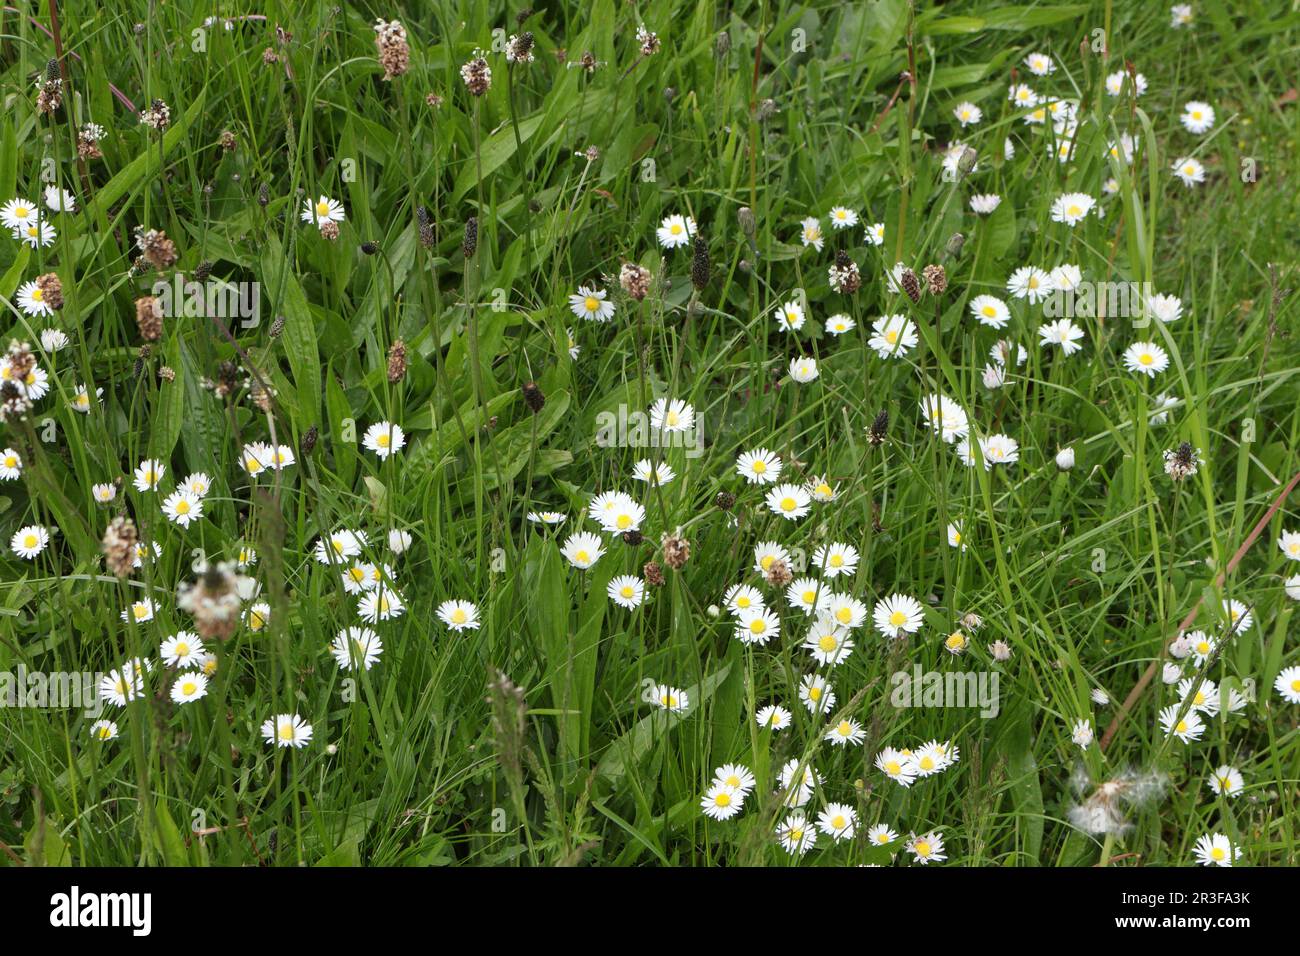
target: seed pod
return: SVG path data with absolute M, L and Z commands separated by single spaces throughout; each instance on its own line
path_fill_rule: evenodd
M 878 446 L 883 443 L 887 435 L 887 431 L 889 423 L 889 415 L 887 410 L 882 409 L 876 416 L 870 426 L 868 436 L 869 442 L 873 445 Z
M 307 429 L 300 442 L 300 449 L 303 457 L 309 457 L 313 452 L 318 440 L 318 427 L 314 424 Z
M 909 268 L 905 268 L 902 273 L 900 283 L 903 290 L 914 303 L 920 302 L 921 291 L 920 282 L 916 274 Z
M 473 258 L 477 251 L 478 239 L 478 222 L 477 217 L 471 217 L 466 221 L 462 249 L 464 257 L 467 261 Z
M 725 511 L 729 511 L 735 506 L 736 498 L 734 494 L 726 491 L 719 491 L 715 498 L 715 506 L 721 510 Z
M 707 244 L 703 237 L 698 234 L 694 238 L 694 245 L 691 269 L 691 281 L 697 291 L 701 291 L 708 285 L 710 277 L 710 259 Z

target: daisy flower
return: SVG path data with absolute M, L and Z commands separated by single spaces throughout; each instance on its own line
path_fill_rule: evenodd
M 206 650 L 200 638 L 194 633 L 183 630 L 163 641 L 160 647 L 160 657 L 166 665 L 178 668 L 196 666 L 206 654 Z
M 830 836 L 836 841 L 853 838 L 857 822 L 856 812 L 850 805 L 838 803 L 830 803 L 818 816 L 818 826 L 821 831 Z
M 378 661 L 383 650 L 382 640 L 371 628 L 350 626 L 343 629 L 331 643 L 330 650 L 339 667 L 345 670 L 353 669 L 358 666 L 367 671 Z
M 100 678 L 98 688 L 100 698 L 116 706 L 123 707 L 130 701 L 135 699 L 143 694 L 143 679 L 138 669 L 128 662 L 119 669 L 112 670 Z
M 753 789 L 756 783 L 756 779 L 753 773 L 745 766 L 738 764 L 726 764 L 714 770 L 714 782 L 727 785 L 743 795 L 748 795 Z
M 850 595 L 840 594 L 831 594 L 825 606 L 826 613 L 833 621 L 835 625 L 852 630 L 860 628 L 865 621 L 867 614 L 867 606 L 856 598 Z
M 1083 348 L 1079 343 L 1084 338 L 1084 331 L 1070 319 L 1060 319 L 1039 326 L 1038 331 L 1041 347 L 1059 346 L 1066 357 L 1074 354 Z
M 197 495 L 187 490 L 178 489 L 166 497 L 162 504 L 162 512 L 168 519 L 184 528 L 188 528 L 190 524 L 201 517 L 203 513 L 203 500 Z
M 904 787 L 910 787 L 918 775 L 918 771 L 911 757 L 893 748 L 887 747 L 876 755 L 874 766 L 892 780 Z
M 1220 833 L 1202 835 L 1197 841 L 1193 849 L 1198 864 L 1205 866 L 1215 866 L 1228 867 L 1233 866 L 1235 860 L 1241 858 L 1242 852 L 1239 848 L 1234 849 L 1228 837 Z
M 802 855 L 814 846 L 816 839 L 816 834 L 805 815 L 801 812 L 793 812 L 784 819 L 777 830 L 777 838 L 782 847 L 792 855 Z
M 140 601 L 134 602 L 126 609 L 120 612 L 120 618 L 124 621 L 134 621 L 141 624 L 152 620 L 156 609 L 154 602 L 149 597 Z
M 787 519 L 796 520 L 807 515 L 810 511 L 811 497 L 807 490 L 801 485 L 791 484 L 781 484 L 776 486 L 767 493 L 765 501 L 770 511 Z
M 1079 719 L 1073 726 L 1071 732 L 1071 741 L 1082 749 L 1087 749 L 1092 743 L 1094 739 L 1094 732 L 1091 721 L 1086 719 Z
M 1244 788 L 1244 780 L 1239 770 L 1228 765 L 1224 765 L 1217 768 L 1208 778 L 1207 784 L 1214 793 L 1230 797 L 1239 795 Z
M 1053 289 L 1053 285 L 1048 274 L 1038 267 L 1030 266 L 1025 266 L 1014 271 L 1008 280 L 1007 287 L 1009 294 L 1016 298 L 1027 299 L 1030 304 L 1035 304 L 1045 299 Z
M 1230 630 L 1237 633 L 1243 633 L 1249 630 L 1253 624 L 1253 615 L 1245 604 L 1235 599 L 1224 600 L 1222 607 L 1223 615 L 1229 622 L 1231 626 Z
M 969 102 L 962 102 L 955 107 L 953 113 L 954 116 L 963 128 L 969 126 L 977 124 L 982 120 L 982 112 L 980 108 Z
M 778 705 L 767 705 L 757 710 L 756 719 L 758 726 L 776 731 L 784 729 L 790 726 L 792 722 L 792 715 L 790 711 Z
M 451 631 L 461 631 L 471 629 L 478 629 L 481 625 L 479 618 L 479 609 L 472 602 L 456 599 L 441 602 L 437 609 L 438 616 Z
M 801 221 L 801 241 L 804 247 L 812 246 L 818 251 L 823 250 L 824 238 L 819 220 L 814 217 L 807 217 Z
M 799 699 L 811 713 L 828 713 L 835 703 L 836 696 L 832 687 L 821 675 L 809 674 L 802 677 L 799 689 Z
M 877 602 L 873 612 L 873 617 L 876 628 L 887 637 L 896 638 L 919 631 L 923 622 L 923 610 L 919 601 L 912 597 L 901 593 L 895 593 Z
M 561 552 L 566 559 L 575 567 L 584 570 L 589 568 L 605 553 L 601 540 L 597 535 L 586 532 L 577 532 L 567 538 L 562 547 Z
M 756 644 L 765 645 L 780 634 L 780 620 L 771 610 L 764 607 L 757 607 L 738 613 L 733 635 L 744 644 Z
M 805 488 L 814 500 L 823 503 L 834 501 L 837 496 L 836 490 L 825 476 L 815 476 L 805 484 Z
M 387 459 L 391 455 L 400 451 L 406 443 L 404 432 L 400 426 L 386 421 L 382 421 L 369 426 L 363 437 L 363 446 L 367 449 L 376 453 L 381 460 Z
M 764 484 L 775 483 L 779 478 L 782 468 L 782 463 L 780 458 L 763 446 L 752 451 L 745 451 L 737 457 L 736 471 L 751 484 Z
M 1056 68 L 1055 64 L 1051 57 L 1045 54 L 1035 52 L 1027 55 L 1024 61 L 1025 65 L 1033 75 L 1040 76 L 1046 76 L 1052 74 Z
M 607 301 L 605 290 L 581 285 L 576 293 L 569 296 L 569 303 L 570 309 L 575 316 L 598 322 L 606 322 L 610 320 L 617 309 L 612 301 Z
M 1175 296 L 1160 294 L 1156 294 L 1149 297 L 1145 302 L 1147 316 L 1153 317 L 1165 324 L 1179 320 L 1182 315 L 1182 300 Z
M 206 473 L 200 472 L 194 472 L 187 476 L 181 483 L 181 488 L 191 493 L 200 498 L 205 497 L 209 492 L 211 488 L 211 479 Z
M 47 207 L 51 210 L 57 212 L 76 212 L 76 201 L 73 194 L 54 185 L 50 185 L 45 188 L 43 197 Z
M 358 613 L 361 618 L 371 624 L 397 617 L 404 613 L 405 607 L 400 595 L 394 590 L 390 588 L 378 588 L 366 592 L 361 598 L 358 605 Z
M 818 378 L 819 372 L 816 360 L 810 357 L 797 357 L 792 359 L 789 368 L 790 377 L 798 384 L 807 384 Z
M 1031 87 L 1025 84 L 1017 84 L 1010 87 L 1008 99 L 1018 107 L 1032 108 L 1038 106 L 1040 102 L 1040 98 Z
M 801 807 L 809 801 L 815 789 L 821 782 L 819 774 L 809 765 L 793 757 L 782 766 L 779 777 L 781 791 L 785 794 L 783 802 L 788 806 Z
M 1150 342 L 1137 342 L 1127 348 L 1123 354 L 1123 362 L 1126 369 L 1132 372 L 1146 375 L 1151 378 L 1168 368 L 1169 362 L 1168 354 L 1159 346 Z
M 15 555 L 26 560 L 33 560 L 48 546 L 50 538 L 48 530 L 44 526 L 38 525 L 29 525 L 20 528 L 11 536 L 10 547 Z
M 166 467 L 159 461 L 155 459 L 146 459 L 135 469 L 133 483 L 136 490 L 143 493 L 156 490 L 161 479 L 166 471 Z
M 789 552 L 783 547 L 775 542 L 765 541 L 755 546 L 754 553 L 754 572 L 761 575 L 765 574 L 777 560 L 789 565 L 791 560 Z
M 564 513 L 552 511 L 545 511 L 539 512 L 533 511 L 528 513 L 527 518 L 530 522 L 548 525 L 557 525 L 563 522 L 567 517 Z
M 695 234 L 696 224 L 692 218 L 679 215 L 671 215 L 663 220 L 656 232 L 658 242 L 664 249 L 671 249 L 687 245 Z
M 313 223 L 319 227 L 323 226 L 327 223 L 337 223 L 342 222 L 347 218 L 342 203 L 321 194 L 315 202 L 305 198 L 301 215 L 301 221 L 309 223 Z
M 866 739 L 867 733 L 858 722 L 846 718 L 827 730 L 827 732 L 821 737 L 834 747 L 847 747 L 851 744 L 855 747 Z
M 1187 4 L 1176 4 L 1171 7 L 1171 28 L 1176 29 L 1190 26 L 1193 20 L 1193 11 L 1191 6 Z
M 1173 174 L 1186 186 L 1191 187 L 1203 183 L 1206 175 L 1204 165 L 1194 158 L 1186 157 L 1178 160 L 1172 167 Z
M 977 194 L 970 197 L 970 207 L 973 212 L 979 215 L 989 215 L 997 209 L 1001 201 L 1001 197 L 996 194 Z
M 6 228 L 12 231 L 18 230 L 38 220 L 39 216 L 39 210 L 35 203 L 23 198 L 15 198 L 0 206 L 0 222 Z
M 864 238 L 867 243 L 874 246 L 878 246 L 883 245 L 885 238 L 885 227 L 883 223 L 875 223 L 867 227 Z
M 179 674 L 171 688 L 170 695 L 171 700 L 178 704 L 190 703 L 205 696 L 207 692 L 208 678 L 202 672 L 195 671 Z
M 1300 561 L 1300 532 L 1284 530 L 1277 543 L 1283 554 L 1289 559 L 1295 561 Z M 8 456 L 12 452 L 7 449 L 4 454 Z
M 830 599 L 830 595 L 826 588 L 814 578 L 806 577 L 794 580 L 787 586 L 785 594 L 790 605 L 811 615 L 814 611 L 825 609 Z
M 882 823 L 872 826 L 867 832 L 867 841 L 873 845 L 880 846 L 884 846 L 894 842 L 898 839 L 898 834 L 887 825 Z
M 765 605 L 763 593 L 753 586 L 742 584 L 737 584 L 730 587 L 725 594 L 723 600 L 732 614 L 738 615 L 748 611 L 762 609 Z
M 47 247 L 53 244 L 57 234 L 54 227 L 44 220 L 27 223 L 13 232 L 14 237 L 24 242 L 32 248 Z
M 675 713 L 681 713 L 689 708 L 689 699 L 686 693 L 680 689 L 656 683 L 651 689 L 650 695 L 653 702 L 662 709 Z
M 1215 112 L 1213 108 L 1204 102 L 1196 101 L 1188 101 L 1179 120 L 1186 130 L 1197 135 L 1203 134 L 1213 127 L 1215 119 Z
M 920 836 L 912 835 L 904 848 L 911 853 L 919 864 L 941 861 L 946 859 L 942 837 L 937 831 L 931 831 Z
M 881 359 L 904 356 L 917 345 L 919 340 L 916 325 L 904 316 L 895 314 L 878 318 L 872 325 L 873 332 L 868 341 L 868 347 L 874 350 Z
M 1294 704 L 1300 703 L 1300 666 L 1292 666 L 1282 670 L 1277 676 L 1273 685 L 1277 692 L 1286 702 Z
M 1135 95 L 1140 96 L 1146 92 L 1148 84 L 1144 75 L 1140 73 L 1135 74 L 1130 78 L 1128 71 L 1121 70 L 1110 74 L 1106 77 L 1105 84 L 1108 95 L 1115 97 L 1119 96 L 1127 84 L 1133 88 Z
M 662 398 L 653 403 L 649 411 L 650 422 L 655 431 L 674 432 L 688 432 L 695 424 L 695 411 L 692 405 L 678 399 Z
M 850 331 L 857 326 L 852 318 L 844 314 L 836 314 L 827 318 L 825 325 L 826 331 L 831 335 L 838 336 Z
M 644 582 L 638 577 L 630 575 L 622 575 L 612 579 L 607 586 L 607 594 L 609 598 L 619 605 L 627 609 L 634 609 L 642 603 L 644 594 Z
M 265 721 L 261 727 L 261 731 L 268 744 L 284 748 L 291 747 L 297 749 L 304 747 L 310 742 L 313 732 L 312 726 L 296 714 L 279 714 Z
M 714 782 L 707 790 L 701 801 L 701 806 L 705 815 L 716 820 L 726 820 L 730 819 L 740 812 L 743 807 L 744 797 L 738 790 L 723 783 Z
M 858 214 L 854 211 L 845 207 L 839 206 L 835 206 L 830 210 L 829 217 L 832 228 L 838 230 L 855 226 L 859 222 Z
M 1158 715 L 1159 724 L 1167 735 L 1175 736 L 1185 744 L 1199 739 L 1206 729 L 1198 710 L 1190 709 L 1180 717 L 1178 712 L 1183 709 L 1183 703 L 1169 705 L 1161 710 Z
M 1051 210 L 1052 221 L 1064 223 L 1072 227 L 1081 221 L 1093 208 L 1096 202 L 1094 198 L 1084 193 L 1065 193 L 1057 197 L 1053 202 Z
M 52 315 L 54 310 L 45 299 L 44 291 L 34 279 L 22 285 L 18 290 L 16 296 L 17 304 L 27 316 Z
M 59 329 L 50 328 L 43 330 L 40 334 L 40 339 L 42 347 L 48 352 L 52 353 L 60 351 L 67 347 L 69 343 L 69 339 L 65 332 Z
M 119 735 L 118 726 L 111 720 L 102 719 L 94 722 L 90 728 L 90 734 L 93 739 L 104 742 L 114 739 Z
M 983 325 L 997 329 L 1004 328 L 1010 319 L 1010 310 L 1004 301 L 994 296 L 985 294 L 974 297 L 969 304 L 970 313 Z
M 940 435 L 945 442 L 954 442 L 968 434 L 969 426 L 967 415 L 960 405 L 942 394 L 931 394 L 921 401 L 921 406 L 923 414 L 930 429 Z
M 836 620 L 828 616 L 821 616 L 810 630 L 803 646 L 819 664 L 833 666 L 842 662 L 850 656 L 855 644 L 849 636 L 849 632 L 839 625 Z
M 798 331 L 804 326 L 806 318 L 802 305 L 796 300 L 791 300 L 778 307 L 775 312 L 778 326 L 782 331 Z
M 22 469 L 22 459 L 18 452 L 12 448 L 5 448 L 0 453 L 0 479 L 7 480 L 14 480 L 20 477 Z
M 820 569 L 826 577 L 833 578 L 842 574 L 847 575 L 855 572 L 860 557 L 857 549 L 846 543 L 834 542 L 826 546 L 819 546 L 813 553 L 813 564 Z

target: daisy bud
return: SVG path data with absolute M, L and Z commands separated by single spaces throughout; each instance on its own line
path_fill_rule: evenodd
M 545 397 L 536 382 L 525 382 L 521 389 L 524 401 L 528 408 L 535 414 L 539 413 L 545 405 Z
M 944 266 L 932 264 L 925 267 L 923 274 L 929 293 L 934 296 L 941 296 L 947 288 L 947 278 Z
M 1066 447 L 1059 450 L 1055 459 L 1058 470 L 1067 471 L 1073 468 L 1075 464 L 1075 453 L 1072 447 Z
M 473 258 L 477 250 L 478 236 L 478 222 L 477 217 L 471 217 L 466 221 L 462 249 L 465 259 L 469 260 Z
M 645 565 L 643 569 L 643 575 L 647 584 L 651 586 L 664 586 L 665 580 L 660 565 L 656 562 L 652 560 Z
M 710 617 L 715 618 L 720 617 L 720 608 L 715 604 L 710 604 L 706 610 L 706 612 Z
M 311 425 L 301 439 L 300 448 L 303 457 L 309 457 L 312 453 L 317 443 L 319 433 L 316 425 Z
M 972 171 L 976 164 L 977 158 L 977 153 L 972 147 L 965 146 L 957 162 L 957 173 L 960 178 L 964 178 Z
M 915 303 L 919 303 L 921 292 L 920 282 L 916 274 L 909 268 L 904 268 L 901 274 L 900 283 L 902 288 L 911 300 Z
M 406 346 L 403 340 L 398 339 L 391 345 L 388 355 L 388 361 L 387 376 L 390 383 L 400 382 L 405 376 L 407 369 Z
M 703 237 L 697 233 L 694 238 L 693 258 L 691 268 L 691 281 L 697 291 L 701 291 L 708 285 L 710 277 L 710 262 L 707 244 Z
M 960 256 L 965 240 L 965 236 L 959 232 L 953 234 L 946 244 L 944 252 L 945 258 L 952 259 L 956 259 Z
M 1004 640 L 998 640 L 988 646 L 989 652 L 995 661 L 1004 662 L 1010 659 L 1012 654 L 1010 646 Z
M 750 207 L 741 207 L 738 211 L 737 215 L 738 221 L 742 231 L 746 238 L 751 240 L 755 237 L 756 221 L 753 211 Z

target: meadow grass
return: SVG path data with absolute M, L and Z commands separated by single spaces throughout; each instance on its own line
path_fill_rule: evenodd
M 78 211 L 45 213 L 58 234 L 47 247 L 0 237 L 4 340 L 30 343 L 50 391 L 2 426 L 22 473 L 0 484 L 0 538 L 37 524 L 52 536 L 35 558 L 0 557 L 0 672 L 109 673 L 136 656 L 153 662 L 134 700 L 103 709 L 117 736 L 100 741 L 77 706 L 0 709 L 0 839 L 9 863 L 281 865 L 908 865 L 908 835 L 939 832 L 949 865 L 1187 865 L 1202 834 L 1223 833 L 1250 866 L 1296 863 L 1300 709 L 1272 686 L 1299 661 L 1278 536 L 1296 524 L 1297 348 L 1294 338 L 1297 11 L 1288 2 L 1196 3 L 1192 24 L 1174 29 L 1167 4 L 823 3 L 554 3 L 518 24 L 519 5 L 452 0 L 392 5 L 267 2 L 232 21 L 207 3 L 8 5 L 0 16 L 0 202 L 67 189 Z M 869 609 L 847 658 L 821 667 L 800 644 L 813 621 L 753 570 L 756 543 L 779 541 L 802 578 L 818 545 L 847 542 L 861 554 L 854 574 L 822 581 Z M 1077 355 L 1039 344 L 1045 306 L 1007 293 L 1014 270 L 1071 264 L 1090 282 L 1141 283 L 1182 301 L 1182 317 L 1085 316 Z M 266 605 L 225 639 L 211 639 L 207 696 L 177 704 L 158 645 L 196 622 L 177 595 L 250 547 L 244 605 Z M 373 624 L 384 651 L 371 669 L 342 669 L 328 651 L 341 629 L 362 625 L 340 567 L 315 560 L 315 543 L 342 528 L 368 533 L 360 560 L 386 566 L 405 613 Z M 167 311 L 155 341 L 136 317 L 138 298 L 195 272 L 258 294 L 258 318 Z M 829 802 L 854 809 L 858 833 L 793 855 L 776 838 L 788 812 L 779 772 L 790 761 L 817 771 L 805 809 L 810 831 Z M 828 477 L 836 498 L 789 522 L 737 473 L 736 456 L 762 446 L 782 458 L 784 482 Z M 1018 461 L 973 468 L 926 426 L 920 403 L 937 392 L 961 405 L 973 436 L 1010 435 Z M 1181 697 L 1162 675 L 1167 661 L 1246 702 L 1210 716 L 1195 742 L 1166 735 L 1157 716 Z M 996 676 L 997 708 L 896 706 L 895 673 Z M 638 448 L 635 417 L 664 397 L 693 406 L 698 447 Z M 904 788 L 873 765 L 878 752 L 934 740 L 960 748 L 957 762 Z M 775 642 L 742 644 L 723 596 L 736 583 L 756 585 L 782 623 Z M 595 493 L 628 492 L 645 508 L 640 542 L 606 534 L 584 513 Z M 716 768 L 741 763 L 757 778 L 738 816 L 716 821 L 700 811 Z M 100 541 L 119 514 L 159 549 L 122 577 L 107 566 Z M 1007 90 L 1014 82 L 1075 105 L 1077 129 L 1027 123 Z M 896 640 L 873 628 L 870 608 L 895 592 L 921 602 L 921 629 Z M 165 517 L 161 502 L 191 472 L 211 477 L 201 517 L 185 528 Z M 917 345 L 884 358 L 867 343 L 876 318 L 897 314 L 915 324 Z M 269 747 L 260 728 L 272 715 L 297 713 L 314 731 L 304 748 Z M 17 303 L 22 285 L 52 272 L 62 285 L 62 309 L 32 316 Z M 895 264 L 944 267 L 947 288 L 911 295 L 886 276 Z M 410 61 L 386 79 L 374 23 L 402 22 Z M 608 323 L 577 318 L 568 303 L 580 286 L 603 289 L 618 309 Z M 583 572 L 560 549 L 580 529 L 601 535 L 607 553 Z M 289 447 L 296 463 L 250 475 L 244 453 L 256 441 Z M 662 249 L 655 230 L 669 215 L 691 216 L 702 244 Z M 400 424 L 407 446 L 382 459 L 361 442 L 374 422 Z M 1170 363 L 1150 380 L 1122 361 L 1133 342 L 1155 343 Z M 1001 388 L 985 387 L 996 341 L 1026 349 Z M 638 609 L 615 605 L 606 585 L 624 573 L 650 579 Z M 323 195 L 343 204 L 337 238 L 298 215 Z M 830 680 L 838 702 L 821 715 L 799 703 L 801 678 Z M 1053 201 L 1075 191 L 1099 202 L 1076 226 L 1052 220 Z M 1220 638 L 1204 661 L 1168 651 L 1182 627 Z M 141 264 L 137 228 L 164 232 L 179 258 Z M 451 598 L 475 603 L 480 627 L 453 631 L 435 613 Z M 968 305 L 979 294 L 1010 304 L 1005 329 L 980 325 Z M 1200 455 L 1195 475 L 1172 481 L 1163 455 L 1185 441 Z M 843 295 L 827 283 L 839 251 L 860 269 L 861 290 Z M 1179 123 L 1189 100 L 1213 106 L 1214 126 L 1198 136 Z M 1108 96 L 1105 79 L 1131 62 L 1149 88 Z M 475 97 L 460 73 L 481 47 L 491 88 Z M 36 94 L 56 56 L 62 105 L 42 113 Z M 631 477 L 640 459 L 670 464 L 674 480 L 654 486 Z M 156 490 L 137 491 L 131 475 L 144 458 L 167 466 Z M 1223 764 L 1242 772 L 1241 792 L 1216 795 L 1206 781 Z M 860 724 L 863 740 L 834 747 L 822 735 L 842 717 Z M 651 273 L 643 300 L 619 288 L 625 262 Z M 779 733 L 757 725 L 764 704 L 788 707 L 793 722 Z M 1235 633 L 1220 609 L 1226 597 L 1248 606 L 1254 624 Z M 775 311 L 789 301 L 807 310 L 799 332 L 778 330 Z M 1075 825 L 1117 791 L 1114 817 L 1100 830 Z M 1185 156 L 1204 164 L 1204 182 L 1188 187 L 1171 170 Z M 530 31 L 533 61 L 507 62 L 506 41 Z M 657 684 L 686 691 L 684 713 L 656 706 Z M 102 125 L 96 156 L 78 153 L 79 129 Z M 814 357 L 819 377 L 795 382 L 790 362 Z M 158 100 L 171 114 L 160 130 L 138 116 Z M 821 248 L 800 241 L 804 218 L 820 219 Z M 1056 70 L 1036 77 L 1024 58 L 1048 53 Z M 122 619 L 140 599 L 156 602 L 151 620 Z M 841 231 L 827 217 L 837 205 L 861 218 Z M 971 196 L 1001 196 L 991 215 L 973 213 Z M 690 542 L 683 564 L 662 543 L 667 534 Z M 982 121 L 962 129 L 958 104 L 979 106 Z M 898 832 L 884 847 L 866 837 L 880 822 Z M 525 518 L 543 509 L 567 515 L 556 527 Z M 97 503 L 92 486 L 118 481 L 112 502 Z M 852 332 L 830 335 L 831 315 L 851 317 Z M 410 532 L 409 549 L 391 552 L 390 531 Z M 1071 741 L 1082 719 L 1095 739 Z

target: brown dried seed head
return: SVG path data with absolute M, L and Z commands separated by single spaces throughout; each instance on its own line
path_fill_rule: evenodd
M 160 340 L 163 332 L 163 315 L 157 299 L 152 296 L 144 296 L 136 299 L 136 319 L 138 328 L 142 338 L 147 342 Z
M 388 359 L 387 376 L 390 383 L 398 383 L 405 377 L 407 369 L 407 347 L 403 340 L 399 339 L 393 342 L 388 353 Z

